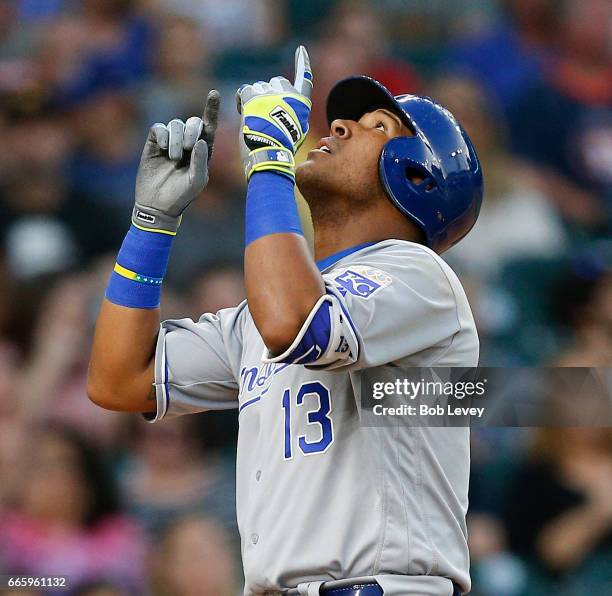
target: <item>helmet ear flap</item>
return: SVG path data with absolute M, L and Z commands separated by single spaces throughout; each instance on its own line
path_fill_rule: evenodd
M 386 193 L 393 204 L 407 217 L 417 224 L 427 238 L 427 244 L 430 244 L 429 232 L 425 221 L 421 219 L 419 205 L 424 197 L 437 188 L 434 179 L 418 158 L 414 159 L 415 149 L 418 156 L 420 149 L 417 137 L 396 137 L 385 144 L 381 153 L 379 163 L 379 175 Z
M 405 174 L 408 184 L 415 186 L 418 192 L 431 192 L 436 189 L 437 183 L 431 174 L 421 167 L 413 165 L 410 165 L 405 168 Z
M 380 159 L 380 165 L 381 175 L 388 191 L 391 191 L 390 185 L 394 187 L 394 197 L 401 196 L 403 189 L 424 197 L 439 188 L 438 181 L 431 167 L 435 160 L 430 150 L 418 137 L 396 137 L 387 142 L 383 148 Z

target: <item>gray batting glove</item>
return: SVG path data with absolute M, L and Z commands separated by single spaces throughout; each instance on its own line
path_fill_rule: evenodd
M 211 158 L 220 104 L 220 96 L 217 90 L 211 90 L 208 95 L 202 118 L 190 117 L 185 123 L 177 119 L 170 121 L 168 125 L 156 124 L 151 127 L 141 158 L 136 181 L 135 202 L 132 217 L 132 223 L 139 228 L 164 233 L 175 234 L 179 226 L 182 213 L 205 187 L 208 181 L 208 163 Z

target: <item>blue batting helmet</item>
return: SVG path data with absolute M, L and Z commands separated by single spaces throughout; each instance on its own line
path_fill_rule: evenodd
M 335 118 L 357 120 L 367 112 L 380 108 L 386 108 L 398 115 L 414 135 L 392 138 L 384 145 L 379 162 L 379 172 L 384 189 L 395 206 L 424 231 L 428 247 L 440 253 L 452 246 L 467 234 L 476 222 L 483 198 L 483 181 L 481 167 L 473 145 L 468 136 L 448 110 L 426 97 L 406 94 L 394 97 L 386 87 L 368 76 L 356 76 L 339 81 L 330 92 L 327 102 L 327 117 L 330 125 Z

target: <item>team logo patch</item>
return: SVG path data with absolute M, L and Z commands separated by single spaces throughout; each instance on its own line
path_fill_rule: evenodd
M 368 299 L 376 292 L 388 286 L 392 283 L 392 277 L 380 270 L 364 266 L 354 266 L 335 277 L 334 281 L 340 293 L 344 296 L 348 293 L 364 299 Z
M 271 118 L 273 118 L 276 123 L 295 144 L 299 139 L 300 135 L 297 124 L 285 109 L 279 105 L 274 108 L 269 114 Z

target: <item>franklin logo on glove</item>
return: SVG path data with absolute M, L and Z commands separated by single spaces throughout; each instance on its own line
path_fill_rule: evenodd
M 140 221 L 151 224 L 154 224 L 156 220 L 154 216 L 136 209 L 135 212 L 135 218 Z
M 287 135 L 291 137 L 294 144 L 299 140 L 300 136 L 296 123 L 291 118 L 287 112 L 280 106 L 278 106 L 269 114 L 285 131 Z

